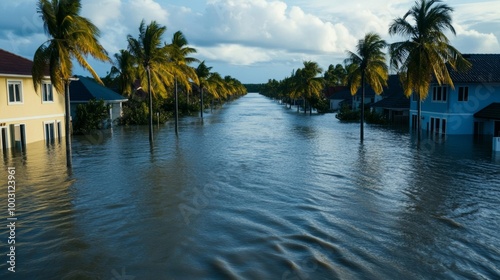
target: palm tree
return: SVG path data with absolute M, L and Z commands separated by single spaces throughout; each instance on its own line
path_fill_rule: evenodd
M 303 61 L 304 68 L 302 68 L 299 76 L 299 91 L 303 92 L 304 101 L 308 101 L 310 109 L 310 115 L 312 115 L 312 108 L 311 101 L 315 98 L 319 98 L 322 91 L 324 87 L 323 84 L 323 77 L 317 77 L 317 75 L 321 74 L 323 71 L 316 62 L 308 61 Z M 304 107 L 304 111 L 306 110 Z
M 365 84 L 367 84 L 378 94 L 382 93 L 383 87 L 387 85 L 388 73 L 388 68 L 386 63 L 385 54 L 383 51 L 387 44 L 377 33 L 367 33 L 364 38 L 360 40 L 356 46 L 356 53 L 347 50 L 348 58 L 344 61 L 348 66 L 349 71 L 348 76 L 348 80 L 350 84 L 350 90 L 352 95 L 355 95 L 361 85 L 361 103 L 360 107 L 361 112 L 360 129 L 360 140 L 363 141 L 364 137 L 364 114 L 365 92 Z
M 108 55 L 98 40 L 100 33 L 99 29 L 91 22 L 87 18 L 80 16 L 81 4 L 79 0 L 39 0 L 37 11 L 41 16 L 43 21 L 45 32 L 50 38 L 40 46 L 36 51 L 34 55 L 32 73 L 35 90 L 37 91 L 48 69 L 52 85 L 57 91 L 61 92 L 65 91 L 65 129 L 67 166 L 72 167 L 71 149 L 69 84 L 72 79 L 73 59 L 86 70 L 90 72 L 94 79 L 102 84 L 102 81 L 87 61 L 86 57 L 90 56 L 101 61 L 109 61 Z
M 153 94 L 157 93 L 165 95 L 167 88 L 173 84 L 173 77 L 168 68 L 169 64 L 169 60 L 166 52 L 162 44 L 162 37 L 166 30 L 166 26 L 160 26 L 156 21 L 152 21 L 147 27 L 143 19 L 139 27 L 139 36 L 137 39 L 128 34 L 127 38 L 129 51 L 137 59 L 139 68 L 139 75 L 142 76 L 146 74 L 149 102 L 149 139 L 151 147 L 153 147 Z M 161 87 L 165 88 L 165 92 L 161 91 Z M 154 93 L 152 89 L 157 89 Z
M 115 60 L 111 69 L 109 76 L 115 80 L 118 84 L 118 91 L 126 96 L 130 96 L 133 91 L 133 86 L 138 74 L 137 72 L 136 63 L 135 57 L 127 50 L 120 50 L 120 52 L 114 55 Z
M 326 72 L 325 70 L 324 76 L 325 82 L 327 86 L 337 86 L 344 85 L 345 83 L 345 79 L 347 75 L 347 71 L 346 70 L 342 64 L 338 64 L 334 65 L 330 64 L 327 70 Z
M 399 72 L 405 95 L 409 97 L 413 93 L 418 96 L 417 131 L 417 139 L 421 141 L 421 104 L 428 94 L 428 90 L 433 79 L 440 85 L 444 83 L 454 86 L 448 71 L 447 65 L 456 70 L 461 70 L 470 67 L 470 63 L 464 59 L 459 51 L 449 44 L 449 41 L 445 34 L 446 30 L 456 35 L 455 29 L 452 25 L 452 15 L 453 9 L 439 0 L 420 0 L 401 18 L 396 18 L 389 27 L 389 34 L 409 38 L 404 41 L 394 43 L 390 45 L 390 65 Z
M 196 49 L 188 47 L 188 42 L 187 40 L 181 31 L 177 31 L 173 36 L 171 44 L 166 46 L 166 49 L 171 63 L 173 63 L 173 68 L 175 80 L 175 91 L 174 95 L 175 103 L 175 131 L 178 135 L 178 98 L 177 85 L 179 81 L 184 87 L 186 91 L 187 101 L 188 102 L 188 97 L 191 90 L 191 81 L 198 83 L 198 79 L 194 68 L 190 67 L 189 64 L 194 62 L 198 62 L 200 60 L 188 56 L 191 54 L 196 53 Z
M 195 71 L 198 78 L 198 86 L 200 94 L 200 116 L 202 120 L 203 118 L 203 111 L 204 107 L 203 94 L 204 89 L 209 89 L 210 85 L 208 81 L 206 80 L 209 78 L 212 67 L 207 67 L 204 60 L 198 66 Z

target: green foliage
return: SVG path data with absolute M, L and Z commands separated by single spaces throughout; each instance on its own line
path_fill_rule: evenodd
M 327 70 L 325 71 L 324 76 L 325 84 L 330 87 L 335 86 L 346 85 L 347 71 L 344 67 L 343 65 L 339 64 L 336 65 L 330 64 Z
M 323 96 L 319 98 L 312 98 L 310 102 L 312 107 L 315 108 L 316 108 L 317 112 L 321 114 L 331 112 L 329 100 Z
M 76 116 L 74 124 L 74 134 L 81 134 L 88 133 L 94 130 L 102 128 L 103 122 L 109 118 L 108 112 L 109 108 L 104 102 L 103 100 L 91 100 L 85 104 L 78 104 L 76 111 Z
M 131 99 L 124 104 L 123 111 L 123 116 L 119 120 L 119 125 L 147 125 L 149 122 L 149 110 L 147 102 L 140 100 Z M 158 124 L 158 120 L 162 124 L 166 122 L 170 118 L 172 114 L 165 111 L 161 106 L 163 105 L 162 102 L 154 102 L 153 111 L 153 122 Z M 160 113 L 158 118 L 157 112 Z
M 45 32 L 48 38 L 35 52 L 33 60 L 32 73 L 35 90 L 38 90 L 39 86 L 45 78 L 48 69 L 52 85 L 58 92 L 63 93 L 65 84 L 72 75 L 73 63 L 75 61 L 86 70 L 90 72 L 97 81 L 102 84 L 101 80 L 97 74 L 89 64 L 86 59 L 91 57 L 100 61 L 110 61 L 105 50 L 98 40 L 100 32 L 98 28 L 90 21 L 86 18 L 80 15 L 81 9 L 81 5 L 80 0 L 67 1 L 57 0 L 50 1 L 46 0 L 39 0 L 37 7 L 37 12 L 41 16 L 43 23 Z
M 366 123 L 373 124 L 385 125 L 388 124 L 388 121 L 385 116 L 374 111 L 365 111 L 365 119 Z
M 354 111 L 349 108 L 350 107 L 344 104 L 337 113 L 336 118 L 342 121 L 359 121 L 360 119 L 360 111 Z
M 246 88 L 247 92 L 260 92 L 263 87 L 263 84 L 244 84 L 242 85 Z

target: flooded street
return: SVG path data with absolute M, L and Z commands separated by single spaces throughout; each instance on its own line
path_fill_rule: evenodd
M 26 154 L 15 152 L 4 156 L 0 176 L 5 187 L 8 166 L 16 168 L 16 273 L 7 272 L 7 202 L 0 216 L 3 223 L 0 232 L 3 260 L 0 265 L 0 279 L 233 279 L 473 279 L 498 279 L 500 275 L 500 156 L 491 154 L 491 142 L 474 140 L 468 137 L 448 137 L 445 142 L 428 140 L 419 148 L 410 134 L 392 129 L 366 125 L 364 143 L 359 142 L 359 124 L 340 123 L 333 114 L 317 115 L 300 114 L 258 94 L 251 93 L 205 116 L 204 123 L 197 117 L 181 118 L 178 137 L 174 135 L 173 123 L 162 126 L 155 131 L 155 148 L 150 150 L 147 127 L 116 127 L 112 130 L 73 138 L 73 171 L 66 170 L 64 142 L 48 147 L 43 143 L 28 145 Z M 4 186 L 0 200 L 7 201 L 7 192 Z

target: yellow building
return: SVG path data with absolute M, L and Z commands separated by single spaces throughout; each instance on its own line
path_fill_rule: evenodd
M 1 49 L 0 50 L 0 151 L 5 151 L 10 148 L 24 149 L 27 144 L 39 141 L 46 141 L 46 143 L 51 143 L 55 141 L 60 141 L 64 136 L 64 95 L 56 93 L 47 75 L 39 89 L 35 91 L 31 73 L 33 62 L 27 59 Z

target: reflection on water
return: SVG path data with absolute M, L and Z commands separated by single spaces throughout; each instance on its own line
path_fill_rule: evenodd
M 7 271 L 6 256 L 0 264 L 0 278 L 37 279 L 167 279 L 346 279 L 500 278 L 500 238 L 497 233 L 500 223 L 500 160 L 491 151 L 491 142 L 464 137 L 425 140 L 420 149 L 408 133 L 367 125 L 365 142 L 360 145 L 358 124 L 341 124 L 331 115 L 299 114 L 259 95 L 250 94 L 206 116 L 204 123 L 193 117 L 181 119 L 179 137 L 174 136 L 172 124 L 156 127 L 154 150 L 150 150 L 146 127 L 119 127 L 109 131 L 73 138 L 74 167 L 71 173 L 66 171 L 64 145 L 57 143 L 47 148 L 43 143 L 28 145 L 26 154 L 14 152 L 4 156 L 0 178 L 7 178 L 7 167 L 16 166 L 18 224 L 16 240 L 17 272 L 13 275 Z M 0 239 L 5 241 L 9 232 L 2 226 Z M 2 191 L 0 200 L 6 201 L 7 193 Z M 7 221 L 3 210 L 0 220 Z

